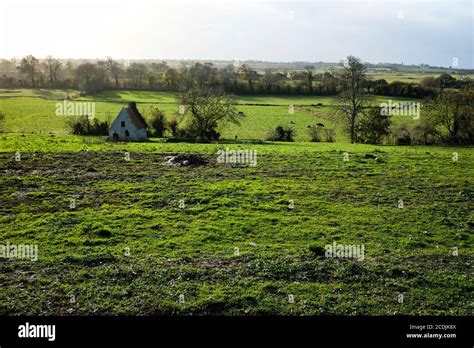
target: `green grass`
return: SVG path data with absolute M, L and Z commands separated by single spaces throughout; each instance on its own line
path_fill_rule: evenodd
M 473 312 L 473 209 L 474 153 L 471 147 L 398 147 L 349 144 L 342 126 L 331 118 L 333 98 L 277 96 L 239 97 L 238 110 L 247 114 L 242 124 L 222 129 L 222 144 L 167 143 L 161 138 L 142 143 L 110 143 L 103 137 L 65 135 L 67 117 L 54 115 L 56 100 L 24 90 L 22 97 L 0 98 L 0 109 L 8 115 L 4 127 L 12 133 L 0 133 L 0 243 L 38 244 L 39 261 L 0 258 L 0 315 L 220 314 L 369 315 L 467 315 Z M 79 100 L 96 102 L 96 118 L 113 118 L 128 100 L 137 100 L 142 113 L 148 118 L 151 105 L 157 105 L 169 116 L 178 111 L 174 93 L 158 92 L 108 92 Z M 217 163 L 217 151 L 226 148 L 257 151 L 257 167 L 239 168 Z M 365 260 L 326 258 L 321 252 L 325 244 L 364 244 Z M 197 153 L 208 158 L 211 164 L 200 167 L 179 167 L 163 165 L 166 156 L 178 153 Z M 319 122 L 335 129 L 337 143 L 309 143 L 305 125 Z M 269 129 L 290 122 L 296 130 L 296 143 L 262 142 Z M 289 294 L 295 295 L 295 304 L 288 303 Z M 287 105 L 295 105 L 294 114 L 289 114 Z M 457 163 L 452 160 L 453 151 L 460 155 Z M 185 303 L 178 303 L 180 293 L 185 295 Z M 307 105 L 322 102 L 322 109 Z M 404 304 L 398 303 L 399 294 L 404 294 Z M 412 122 L 399 116 L 395 122 Z M 398 200 L 403 200 L 404 208 L 397 208 Z M 376 98 L 373 103 L 379 103 L 389 98 Z M 71 199 L 75 200 L 76 208 L 69 208 Z M 378 160 L 366 157 L 366 153 L 374 154 Z M 76 303 L 70 303 L 70 295 L 75 295 Z M 455 247 L 460 251 L 458 256 L 452 255 Z M 130 161 L 125 160 L 125 152 L 130 153 Z M 342 161 L 346 151 L 350 161 Z M 237 246 L 241 255 L 233 254 Z M 22 160 L 14 160 L 18 152 Z
M 165 92 L 143 91 L 106 91 L 91 96 L 87 96 L 79 98 L 78 100 L 99 101 L 106 101 L 126 103 L 132 101 L 136 101 L 137 103 L 144 102 L 150 102 L 164 104 L 168 103 L 175 104 L 178 93 L 174 92 Z
M 306 125 L 312 125 L 322 122 L 326 127 L 335 129 L 335 137 L 338 142 L 348 142 L 346 133 L 339 123 L 335 122 L 333 118 L 334 111 L 332 106 L 335 102 L 333 97 L 277 96 L 239 96 L 237 109 L 245 113 L 246 117 L 239 126 L 231 125 L 220 130 L 223 139 L 234 139 L 236 134 L 241 139 L 265 139 L 269 131 L 280 125 L 291 125 L 296 131 L 295 141 L 308 141 L 309 137 Z M 51 132 L 56 133 L 68 133 L 67 121 L 71 116 L 56 116 L 56 104 L 61 101 L 42 98 L 24 97 L 14 97 L 12 98 L 0 98 L 0 110 L 7 114 L 2 128 L 8 132 L 41 133 Z M 124 92 L 105 92 L 89 97 L 82 97 L 74 101 L 89 102 L 94 102 L 96 118 L 103 120 L 113 120 L 122 107 L 126 106 L 128 101 L 134 100 L 138 102 L 138 106 L 145 118 L 151 116 L 150 108 L 156 106 L 163 110 L 168 117 L 177 114 L 179 109 L 176 99 L 177 93 L 136 91 Z M 373 97 L 372 104 L 377 105 L 390 99 L 394 102 L 401 101 L 410 101 L 410 99 L 399 98 Z M 410 118 L 394 118 L 394 122 L 411 122 Z M 322 107 L 316 108 L 309 105 L 322 102 Z M 294 106 L 294 114 L 289 113 L 289 105 Z
M 91 96 L 81 97 L 76 100 L 103 102 L 117 102 L 126 103 L 130 101 L 135 101 L 138 103 L 171 104 L 177 104 L 176 98 L 180 95 L 175 92 L 130 91 L 106 91 Z M 280 105 L 284 106 L 295 105 L 308 105 L 320 103 L 326 106 L 334 104 L 334 96 L 294 96 L 276 95 L 250 96 L 241 95 L 236 97 L 237 103 L 245 105 L 247 104 L 270 105 Z M 378 103 L 392 99 L 392 101 L 413 101 L 413 99 L 398 97 L 389 97 L 373 97 L 373 103 Z
M 419 84 L 423 78 L 431 76 L 436 78 L 442 74 L 440 73 L 419 73 L 397 72 L 378 72 L 374 73 L 370 71 L 367 75 L 370 79 L 374 80 L 385 79 L 389 83 L 393 83 L 391 82 L 398 81 L 408 83 Z M 456 79 L 460 79 L 464 76 L 466 78 L 474 79 L 474 74 L 466 73 L 455 73 L 447 72 Z
M 421 74 L 399 73 L 394 72 L 388 73 L 381 73 L 368 73 L 368 77 L 373 80 L 385 79 L 389 83 L 393 83 L 391 82 L 397 81 L 416 84 L 420 83 L 422 79 L 426 77 L 431 76 L 435 78 L 441 74 Z
M 64 99 L 68 97 L 73 98 L 78 97 L 80 92 L 76 90 L 68 89 L 64 90 L 56 89 L 11 89 L 7 89 L 3 88 L 5 89 L 0 89 L 0 98 L 17 97 L 32 97 L 48 99 Z
M 55 134 L 3 134 L 0 138 L 1 197 L 0 242 L 39 244 L 38 262 L 0 258 L 0 314 L 20 315 L 195 314 L 382 315 L 402 314 L 467 315 L 472 313 L 473 209 L 474 153 L 471 148 L 367 146 L 338 143 L 308 143 L 172 144 L 156 139 L 146 143 L 108 143 L 102 138 Z M 216 151 L 225 147 L 258 150 L 258 163 L 255 168 L 237 168 L 216 163 Z M 365 261 L 326 258 L 317 250 L 335 241 L 342 244 L 364 244 Z M 166 155 L 189 152 L 203 154 L 212 164 L 200 167 L 162 166 Z M 375 154 L 379 160 L 364 157 L 365 153 Z M 295 295 L 295 304 L 288 303 L 289 294 Z M 404 293 L 404 304 L 397 303 L 400 293 Z M 452 154 L 457 151 L 460 159 L 453 163 Z M 76 209 L 69 208 L 70 199 L 75 199 Z M 405 201 L 402 209 L 396 208 L 399 199 Z M 178 303 L 180 293 L 185 295 L 185 303 Z M 349 161 L 343 161 L 343 152 L 349 152 Z M 453 247 L 459 248 L 459 256 L 453 256 Z M 130 152 L 130 161 L 125 160 L 124 151 Z M 17 150 L 22 161 L 14 161 Z M 185 208 L 179 208 L 179 200 L 184 200 Z M 75 295 L 76 303 L 70 303 L 70 295 Z M 235 246 L 240 249 L 240 256 L 234 254 Z

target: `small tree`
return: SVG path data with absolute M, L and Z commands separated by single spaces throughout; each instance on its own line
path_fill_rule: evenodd
M 68 119 L 66 122 L 68 127 L 71 131 L 73 134 L 80 135 L 87 135 L 90 130 L 90 125 L 89 121 L 87 117 L 81 116 L 82 117 L 77 117 Z
M 21 59 L 20 64 L 18 68 L 20 72 L 26 74 L 30 78 L 32 87 L 36 89 L 36 85 L 37 67 L 39 62 L 38 59 L 31 55 L 29 55 Z
M 107 121 L 100 121 L 97 119 L 95 119 L 91 122 L 87 116 L 79 116 L 81 117 L 72 118 L 67 121 L 67 124 L 73 134 L 80 135 L 108 135 L 109 126 Z
M 312 142 L 318 142 L 322 141 L 322 135 L 323 129 L 315 126 L 312 127 L 308 129 L 308 133 Z
M 456 83 L 457 82 L 455 78 L 448 74 L 447 73 L 443 73 L 438 77 L 436 78 L 436 82 L 439 88 L 448 88 L 455 87 Z
M 184 106 L 184 116 L 190 119 L 186 132 L 188 136 L 190 136 L 204 142 L 219 139 L 219 134 L 217 128 L 229 123 L 239 124 L 244 115 L 239 113 L 235 107 L 235 99 L 229 95 L 209 89 L 192 89 L 182 94 L 179 99 L 180 104 Z
M 460 91 L 450 91 L 446 90 L 439 94 L 433 101 L 429 103 L 428 110 L 428 116 L 434 124 L 441 127 L 446 132 L 446 142 L 454 144 L 472 144 L 474 141 L 474 88 L 466 88 Z
M 427 117 L 423 117 L 425 118 L 420 119 L 418 123 L 413 126 L 412 133 L 412 143 L 422 145 L 433 145 L 439 143 L 441 139 L 439 132 L 433 120 Z
M 75 70 L 75 76 L 77 81 L 86 86 L 88 85 L 93 77 L 93 76 L 97 74 L 97 70 L 95 65 L 91 63 L 83 63 L 78 66 Z
M 357 118 L 368 104 L 368 96 L 365 89 L 367 84 L 366 69 L 362 62 L 357 57 L 349 56 L 342 70 L 338 75 L 341 92 L 338 96 L 337 101 L 337 106 L 338 114 L 342 116 L 347 122 L 352 143 L 356 142 L 356 122 Z
M 399 124 L 397 125 L 392 125 L 390 128 L 390 142 L 395 145 L 411 145 L 412 139 L 412 131 L 410 127 L 408 125 L 404 124 Z
M 381 143 L 382 139 L 389 134 L 389 128 L 391 124 L 389 117 L 381 114 L 379 107 L 372 107 L 365 110 L 363 115 L 357 124 L 356 131 L 356 135 L 358 143 L 359 142 L 371 144 L 377 144 Z
M 45 60 L 45 65 L 49 74 L 50 86 L 56 86 L 58 82 L 58 78 L 57 78 L 59 70 L 60 69 L 62 64 L 61 63 L 58 59 L 53 58 L 52 56 L 48 56 Z
M 286 141 L 290 142 L 294 141 L 293 137 L 294 137 L 295 132 L 293 128 L 291 127 L 286 127 L 278 126 L 274 129 L 270 130 L 269 134 L 267 136 L 266 140 L 275 141 Z
M 329 128 L 325 128 L 326 142 L 334 142 L 335 140 L 334 134 L 334 130 Z
M 312 65 L 306 65 L 305 68 L 307 77 L 308 89 L 309 93 L 312 94 L 313 92 L 313 83 L 314 75 L 313 70 L 314 72 L 314 66 Z
M 167 127 L 170 131 L 173 137 L 176 137 L 178 134 L 178 128 L 179 122 L 176 116 L 172 116 L 167 122 Z
M 165 115 L 163 111 L 156 107 L 152 107 L 151 112 L 152 116 L 151 117 L 151 125 L 153 129 L 154 130 L 153 135 L 157 137 L 163 137 L 164 133 L 166 129 L 166 122 Z
M 121 72 L 120 65 L 111 57 L 106 57 L 106 63 L 109 70 L 115 82 L 115 87 L 118 88 L 119 88 L 119 75 Z
M 310 137 L 310 141 L 315 142 L 319 142 L 323 141 L 323 134 L 326 142 L 334 142 L 334 133 L 333 129 L 314 126 L 310 128 L 308 128 L 308 133 Z

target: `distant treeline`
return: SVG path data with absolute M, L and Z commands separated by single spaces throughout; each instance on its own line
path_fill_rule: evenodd
M 0 75 L 0 88 L 50 88 L 79 89 L 88 94 L 109 90 L 187 91 L 192 88 L 214 88 L 240 95 L 337 95 L 341 91 L 336 68 L 330 68 L 325 72 L 318 72 L 313 64 L 305 66 L 304 70 L 292 71 L 284 71 L 268 68 L 263 71 L 258 71 L 246 64 L 229 64 L 219 68 L 210 63 L 183 63 L 177 67 L 170 66 L 167 62 L 138 63 L 124 64 L 110 58 L 93 62 L 75 63 L 71 61 L 63 61 L 50 57 L 40 60 L 30 55 L 18 61 L 0 60 L 0 71 L 9 71 Z M 437 89 L 452 88 L 460 88 L 474 84 L 471 79 L 458 80 L 445 73 L 436 78 L 427 76 L 418 83 L 411 83 L 396 81 L 390 83 L 383 79 L 377 80 L 368 80 L 366 88 L 371 93 L 377 95 L 418 98 L 423 98 L 434 94 Z

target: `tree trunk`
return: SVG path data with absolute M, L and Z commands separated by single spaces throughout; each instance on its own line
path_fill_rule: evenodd
M 453 128 L 452 137 L 455 144 L 458 144 L 459 142 L 459 115 L 457 111 L 454 115 L 453 124 Z
M 350 129 L 351 139 L 351 143 L 355 143 L 356 142 L 355 129 L 355 115 L 353 115 L 351 116 Z

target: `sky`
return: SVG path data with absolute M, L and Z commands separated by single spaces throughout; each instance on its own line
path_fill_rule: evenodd
M 50 55 L 60 58 L 103 58 L 111 56 L 117 59 L 186 59 L 259 60 L 280 62 L 309 61 L 340 62 L 345 56 L 352 54 L 367 62 L 376 63 L 385 62 L 411 64 L 429 64 L 435 66 L 454 66 L 460 68 L 474 68 L 474 0 L 335 0 L 331 1 L 315 0 L 298 1 L 290 0 L 87 0 L 80 1 L 55 0 L 0 0 L 0 58 L 22 57 L 30 53 L 40 59 Z

